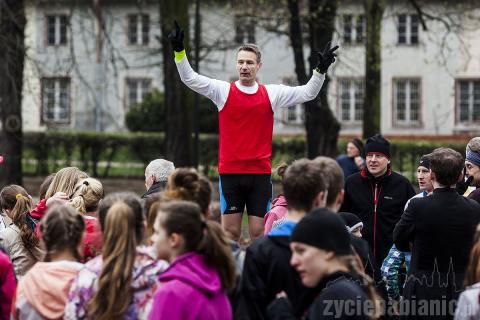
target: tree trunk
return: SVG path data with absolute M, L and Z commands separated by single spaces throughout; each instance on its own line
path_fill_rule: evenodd
M 188 8 L 188 0 L 160 0 L 160 13 L 162 37 L 161 37 L 163 61 L 165 96 L 165 157 L 172 162 L 178 167 L 187 166 L 191 166 L 193 162 L 192 155 L 192 95 L 190 91 L 181 81 L 178 74 L 174 60 L 174 52 L 167 36 L 173 29 L 174 24 L 173 22 L 175 18 L 185 32 L 185 45 L 188 54 L 188 33 L 189 29 Z
M 317 98 L 304 104 L 305 108 L 305 122 L 307 146 L 307 154 L 309 158 L 313 158 L 319 155 L 336 156 L 337 142 L 340 127 L 329 107 L 327 98 L 328 88 L 328 76 Z M 336 9 L 336 0 L 329 0 L 323 6 L 323 1 L 311 0 L 309 3 L 309 25 L 310 41 L 309 43 L 312 50 L 318 50 L 322 48 L 332 39 Z M 290 38 L 295 60 L 295 70 L 299 84 L 304 84 L 308 82 L 308 76 L 306 69 L 303 46 L 299 5 L 299 0 L 288 0 L 288 6 L 290 13 Z M 311 70 L 316 66 L 316 57 L 311 57 L 310 62 Z
M 363 137 L 367 138 L 377 133 L 381 133 L 381 48 L 381 28 L 382 18 L 385 8 L 385 0 L 364 0 L 365 13 L 366 19 L 366 48 L 365 52 L 366 56 L 365 63 L 365 90 L 363 120 Z
M 1 132 L 0 137 L 0 153 L 5 157 L 3 165 L 0 165 L 0 186 L 7 184 L 22 184 L 22 140 L 23 136 L 22 131 L 22 122 L 21 105 L 22 95 L 23 73 L 25 52 L 24 43 L 24 30 L 26 21 L 23 0 L 5 0 L 0 2 L 0 62 L 0 107 Z

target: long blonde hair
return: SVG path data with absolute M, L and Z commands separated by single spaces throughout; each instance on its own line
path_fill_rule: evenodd
M 75 187 L 74 192 L 70 201 L 70 205 L 77 210 L 80 214 L 85 214 L 88 212 L 94 212 L 97 210 L 99 202 L 104 196 L 104 191 L 103 186 L 99 180 L 92 178 L 87 178 L 78 182 Z
M 48 199 L 58 192 L 63 192 L 67 194 L 67 196 L 71 196 L 77 183 L 82 179 L 88 178 L 88 174 L 75 167 L 67 167 L 58 171 L 49 186 L 45 195 L 45 199 Z
M 134 265 L 136 252 L 136 246 L 142 241 L 137 237 L 136 226 L 144 221 L 138 221 L 142 213 L 134 212 L 133 208 L 123 201 L 117 201 L 108 209 L 105 219 L 105 224 L 103 232 L 103 252 L 102 256 L 103 262 L 102 270 L 98 279 L 98 288 L 88 306 L 88 313 L 91 318 L 102 320 L 122 318 L 128 309 L 132 299 L 133 291 L 131 287 L 132 277 L 132 273 Z

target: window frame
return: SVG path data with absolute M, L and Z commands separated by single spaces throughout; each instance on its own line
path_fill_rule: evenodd
M 150 37 L 151 29 L 151 21 L 150 14 L 146 13 L 130 13 L 132 14 L 127 14 L 126 19 L 127 23 L 126 28 L 126 43 L 128 46 L 147 47 L 150 45 L 151 35 Z M 135 42 L 131 42 L 131 25 L 132 27 L 131 20 L 134 17 L 136 22 L 135 25 Z M 147 26 L 145 29 L 145 22 Z M 146 30 L 146 33 L 143 32 Z M 144 41 L 146 38 L 146 42 Z
M 409 77 L 392 77 L 392 98 L 391 109 L 392 127 L 397 128 L 421 128 L 424 126 L 423 119 L 423 87 L 422 78 L 419 76 L 413 76 Z M 406 103 L 405 108 L 405 118 L 408 118 L 408 120 L 397 120 L 397 88 L 396 83 L 399 81 L 405 81 L 409 82 L 414 81 L 418 81 L 418 120 L 414 122 L 410 119 L 411 107 L 411 93 L 410 84 L 408 84 L 408 96 L 410 99 L 407 104 L 407 97 L 405 98 Z
M 70 40 L 69 33 L 70 16 L 66 13 L 49 13 L 44 16 L 45 21 L 44 22 L 44 43 L 46 47 L 63 47 L 68 45 Z M 55 19 L 54 24 L 54 36 L 55 40 L 53 44 L 49 42 L 49 18 L 52 17 Z M 61 19 L 63 16 L 65 19 L 65 43 L 60 42 L 62 41 L 61 33 Z M 56 44 L 58 38 L 59 42 Z
M 72 81 L 71 77 L 61 76 L 50 76 L 48 77 L 41 77 L 40 81 L 41 99 L 40 122 L 43 125 L 48 125 L 52 126 L 59 125 L 59 126 L 66 125 L 70 125 L 72 122 L 72 101 L 73 103 L 72 94 Z M 47 119 L 44 117 L 45 113 L 45 85 L 44 86 L 45 81 L 54 81 L 55 88 L 54 91 L 55 96 L 54 99 L 54 114 L 56 108 L 58 108 L 60 101 L 60 92 L 56 93 L 56 86 L 59 81 L 67 81 L 68 85 L 68 116 L 66 120 Z M 58 101 L 56 100 L 58 95 Z
M 469 109 L 473 108 L 473 105 L 469 107 L 468 121 L 461 121 L 460 118 L 460 82 L 465 81 L 471 83 L 478 81 L 480 81 L 480 74 L 479 76 L 459 77 L 455 78 L 454 85 L 454 93 L 455 97 L 454 101 L 455 119 L 455 124 L 463 126 L 476 126 L 480 124 L 480 120 L 476 121 L 469 119 L 473 119 L 473 109 L 471 110 Z M 469 97 L 469 100 L 473 98 Z
M 397 33 L 396 40 L 396 46 L 418 46 L 420 42 L 420 23 L 419 19 L 418 14 L 406 13 L 398 13 L 396 16 L 396 29 Z M 400 42 L 400 17 L 404 15 L 406 19 L 405 24 L 405 32 L 404 36 L 405 38 L 405 42 Z M 413 22 L 412 24 L 413 17 L 417 17 L 416 26 L 416 42 L 412 43 L 412 38 Z
M 359 76 L 355 77 L 339 77 L 336 79 L 337 91 L 337 119 L 341 122 L 342 126 L 351 127 L 360 127 L 363 122 L 364 111 L 365 87 L 366 83 L 365 78 L 366 77 Z M 342 100 L 341 96 L 342 92 L 341 81 L 349 81 L 354 84 L 358 81 L 363 82 L 363 88 L 362 111 L 362 120 L 355 120 L 355 111 L 356 99 L 352 102 L 350 99 L 349 106 L 349 113 L 351 117 L 353 113 L 353 120 L 343 120 Z M 356 89 L 353 93 L 354 100 L 355 98 Z M 350 96 L 353 94 L 350 92 Z M 353 109 L 351 108 L 353 104 Z
M 341 15 L 341 28 L 342 32 L 341 37 L 341 41 L 346 45 L 352 46 L 361 45 L 365 43 L 366 35 L 366 23 L 365 14 L 361 13 L 360 14 L 350 13 L 346 13 Z M 345 22 L 346 21 L 346 17 L 350 17 L 350 38 L 347 42 L 344 34 L 346 34 L 345 30 L 347 25 Z M 358 32 L 360 26 L 362 27 L 361 39 L 359 39 Z M 362 22 L 360 25 L 359 23 L 360 18 L 362 18 Z
M 124 111 L 126 112 L 130 111 L 132 107 L 136 104 L 141 103 L 144 101 L 143 96 L 140 102 L 136 102 L 135 104 L 131 105 L 130 102 L 130 93 L 129 82 L 132 81 L 136 81 L 137 83 L 141 81 L 148 81 L 149 83 L 149 87 L 146 93 L 145 94 L 151 92 L 153 89 L 153 78 L 145 77 L 130 77 L 126 76 L 125 79 L 124 101 Z M 138 84 L 136 88 L 138 95 Z M 144 94 L 143 92 L 141 93 Z

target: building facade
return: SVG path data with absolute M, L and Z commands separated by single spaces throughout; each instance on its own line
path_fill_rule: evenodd
M 23 115 L 25 131 L 45 130 L 49 128 L 70 128 L 80 130 L 125 130 L 124 117 L 129 108 L 142 101 L 148 91 L 154 89 L 163 90 L 163 82 L 169 75 L 163 75 L 160 45 L 160 19 L 158 5 L 151 1 L 105 1 L 97 8 L 88 1 L 30 1 L 27 6 L 26 44 L 28 49 L 24 75 Z M 382 24 L 382 64 L 381 127 L 384 134 L 394 136 L 453 136 L 457 134 L 478 134 L 480 119 L 480 28 L 475 27 L 480 9 L 468 11 L 472 19 L 462 17 L 450 31 L 442 21 L 428 20 L 428 29 L 424 30 L 414 9 L 395 1 L 385 12 Z M 253 42 L 259 44 L 263 53 L 263 64 L 258 76 L 262 83 L 296 84 L 292 51 L 287 35 L 266 31 L 254 18 L 242 15 L 228 7 L 208 5 L 208 10 L 202 10 L 202 41 L 212 46 L 200 65 L 200 74 L 231 82 L 235 77 L 235 47 L 240 43 Z M 338 8 L 334 43 L 340 44 L 338 60 L 330 72 L 332 81 L 329 90 L 330 107 L 341 124 L 343 135 L 360 135 L 363 115 L 363 100 L 365 89 L 365 17 L 360 1 L 352 1 Z M 274 133 L 279 134 L 304 134 L 302 105 L 282 109 L 275 117 Z M 441 14 L 444 8 L 432 1 L 428 8 L 431 12 Z

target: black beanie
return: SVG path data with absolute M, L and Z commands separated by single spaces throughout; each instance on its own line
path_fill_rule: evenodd
M 419 166 L 422 166 L 428 169 L 430 169 L 430 166 L 429 157 L 425 155 L 423 156 L 422 156 L 419 162 Z
M 357 138 L 353 138 L 353 139 L 349 141 L 359 150 L 361 156 L 363 154 L 364 146 L 363 142 L 359 139 Z
M 365 147 L 365 156 L 369 153 L 379 153 L 383 154 L 388 158 L 390 158 L 390 145 L 389 141 L 385 139 L 382 135 L 378 134 L 375 135 L 367 139 Z
M 356 228 L 359 226 L 363 227 L 363 223 L 358 217 L 358 216 L 352 213 L 346 212 L 339 212 L 338 214 L 344 221 L 345 225 L 350 233 Z
M 318 209 L 308 214 L 302 219 L 298 223 L 294 229 L 291 238 L 291 242 L 298 242 L 313 246 L 326 251 L 332 251 L 337 255 L 348 255 L 353 253 L 350 244 L 350 236 L 341 218 L 327 209 Z

